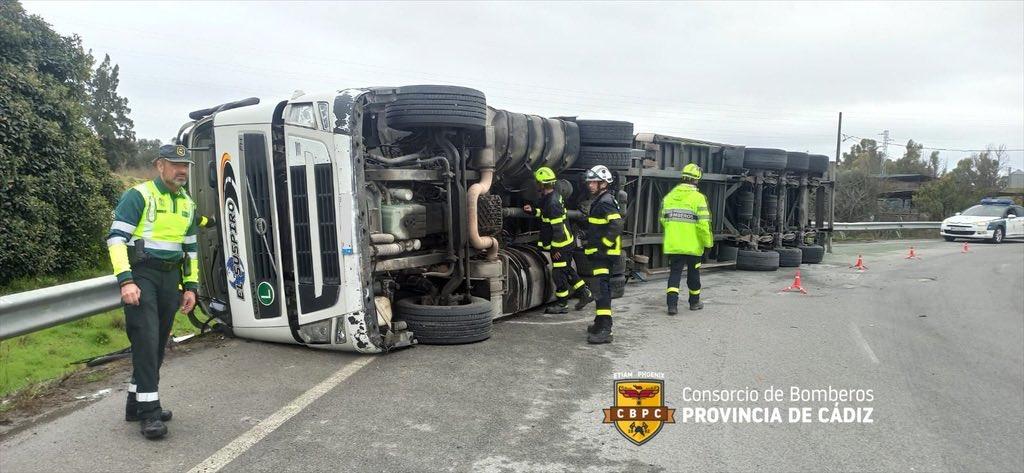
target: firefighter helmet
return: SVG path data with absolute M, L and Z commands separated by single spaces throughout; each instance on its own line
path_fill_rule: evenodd
M 556 176 L 554 172 L 551 168 L 545 166 L 538 169 L 534 172 L 534 176 L 537 182 L 544 184 L 554 183 L 556 180 Z
M 694 163 L 689 163 L 683 168 L 682 173 L 682 177 L 697 180 L 701 179 L 702 175 L 702 171 L 698 165 Z
M 609 184 L 613 182 L 614 178 L 610 170 L 605 165 L 597 165 L 588 170 L 585 179 L 587 181 L 603 181 Z

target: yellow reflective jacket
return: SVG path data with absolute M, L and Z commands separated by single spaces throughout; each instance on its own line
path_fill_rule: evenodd
M 679 184 L 665 196 L 659 214 L 659 220 L 664 229 L 663 252 L 667 254 L 703 255 L 705 248 L 711 248 L 714 242 L 710 227 L 710 215 L 706 198 L 698 190 L 696 186 L 689 184 Z

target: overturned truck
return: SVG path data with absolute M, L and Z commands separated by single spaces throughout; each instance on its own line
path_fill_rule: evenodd
M 190 190 L 201 215 L 214 216 L 219 224 L 200 230 L 201 308 L 240 337 L 375 354 L 416 343 L 443 344 L 469 343 L 490 338 L 493 320 L 542 305 L 554 299 L 548 256 L 536 246 L 538 223 L 520 209 L 539 197 L 532 170 L 547 165 L 560 174 L 556 188 L 567 204 L 571 231 L 581 233 L 590 201 L 582 177 L 587 168 L 604 163 L 617 176 L 613 187 L 626 216 L 622 258 L 612 269 L 613 295 L 620 295 L 628 275 L 656 272 L 669 265 L 662 253 L 658 215 L 661 199 L 677 183 L 682 166 L 693 161 L 705 170 L 701 190 L 708 196 L 716 245 L 705 257 L 711 262 L 735 261 L 737 269 L 768 270 L 821 261 L 823 240 L 831 229 L 832 178 L 827 156 L 751 148 L 645 133 L 635 134 L 631 122 L 548 118 L 490 108 L 480 91 L 459 87 L 428 85 L 344 90 L 325 94 L 296 93 L 290 100 L 265 101 L 253 98 L 192 112 L 176 138 L 193 152 Z M 574 265 L 583 276 L 590 275 L 586 260 L 578 250 Z

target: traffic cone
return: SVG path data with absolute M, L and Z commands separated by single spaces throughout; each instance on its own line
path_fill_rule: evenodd
M 912 247 L 910 247 L 908 256 L 905 257 L 905 259 L 921 259 L 916 255 L 915 250 L 915 249 L 912 245 Z
M 962 253 L 968 253 L 969 251 L 969 246 L 967 241 L 965 241 L 963 242 Z
M 854 268 L 860 270 L 865 270 L 869 269 L 863 264 L 862 256 L 858 254 L 858 257 L 855 263 L 856 264 L 849 267 Z
M 801 279 L 800 272 L 801 271 L 797 270 L 793 284 L 781 290 L 785 292 L 798 291 L 803 294 L 807 294 L 807 291 L 803 288 L 801 284 Z

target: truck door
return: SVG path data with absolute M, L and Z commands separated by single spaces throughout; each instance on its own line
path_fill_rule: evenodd
M 354 194 L 349 156 L 351 139 L 347 136 L 333 133 L 331 105 L 328 100 L 297 99 L 290 102 L 284 111 L 284 142 L 287 165 L 288 199 L 291 229 L 295 292 L 299 325 L 362 310 L 362 289 L 359 279 L 358 264 L 359 252 L 354 225 Z

